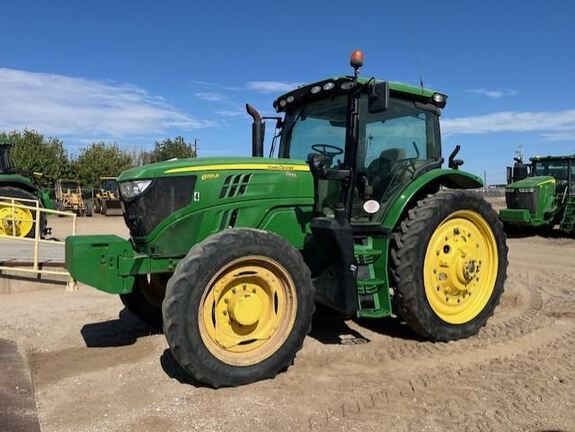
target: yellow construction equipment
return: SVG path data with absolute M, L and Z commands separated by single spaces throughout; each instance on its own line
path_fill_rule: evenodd
M 78 181 L 69 179 L 60 179 L 55 182 L 56 204 L 57 211 L 70 211 L 74 212 L 79 216 L 92 216 L 93 212 L 93 203 L 90 201 L 85 201 L 82 196 L 82 190 Z
M 117 177 L 100 177 L 100 188 L 96 190 L 94 198 L 94 210 L 96 213 L 100 213 L 106 216 L 113 215 L 122 215 L 121 203 L 119 198 Z

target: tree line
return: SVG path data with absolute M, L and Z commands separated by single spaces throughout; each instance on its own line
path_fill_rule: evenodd
M 183 137 L 167 138 L 161 141 L 155 141 L 153 149 L 149 151 L 138 149 L 126 150 L 121 148 L 114 142 L 97 141 L 82 147 L 76 155 L 70 155 L 65 148 L 62 140 L 58 138 L 46 137 L 35 130 L 22 130 L 24 131 L 0 132 L 0 142 L 7 142 L 12 144 L 11 153 L 11 159 L 16 171 L 25 174 L 42 173 L 43 177 L 39 181 L 45 186 L 49 186 L 57 178 L 77 179 L 86 188 L 98 187 L 100 177 L 107 176 L 118 176 L 122 171 L 137 166 L 178 158 L 196 157 L 195 149 Z

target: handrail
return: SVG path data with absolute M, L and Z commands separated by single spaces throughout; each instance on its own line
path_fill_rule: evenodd
M 49 275 L 60 275 L 69 277 L 67 286 L 69 290 L 75 290 L 75 282 L 70 276 L 68 270 L 45 270 L 39 260 L 39 254 L 40 244 L 58 244 L 63 245 L 66 241 L 58 240 L 50 240 L 41 238 L 41 226 L 42 214 L 51 214 L 68 217 L 72 217 L 72 235 L 76 234 L 77 213 L 43 208 L 40 204 L 39 200 L 24 198 L 17 198 L 0 196 L 0 205 L 8 206 L 12 208 L 12 222 L 24 219 L 16 217 L 16 208 L 25 209 L 30 211 L 33 215 L 34 231 L 34 238 L 21 237 L 16 234 L 16 230 L 13 229 L 11 235 L 0 234 L 0 240 L 10 240 L 26 242 L 34 242 L 33 256 L 31 262 L 33 268 L 28 268 L 0 265 L 0 272 L 5 271 L 29 273 L 40 275 L 44 274 Z M 22 203 L 31 203 L 34 205 L 27 205 Z

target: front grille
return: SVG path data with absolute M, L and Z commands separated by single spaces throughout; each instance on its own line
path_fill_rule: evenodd
M 537 187 L 534 192 L 520 192 L 519 190 L 515 190 L 506 192 L 506 200 L 507 208 L 512 209 L 527 209 L 531 213 L 535 213 L 537 208 L 537 204 L 539 199 L 539 190 Z
M 175 176 L 155 179 L 149 187 L 140 196 L 128 201 L 123 201 L 125 221 L 130 231 L 132 237 L 141 237 L 147 235 L 167 217 L 178 210 L 185 207 L 191 203 L 197 176 Z

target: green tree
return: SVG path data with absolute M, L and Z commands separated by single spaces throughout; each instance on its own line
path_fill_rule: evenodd
M 178 136 L 173 139 L 168 138 L 161 141 L 156 141 L 154 145 L 154 149 L 150 152 L 145 153 L 143 156 L 143 161 L 145 164 L 164 161 L 175 158 L 181 159 L 184 158 L 196 157 L 196 154 L 191 144 L 186 143 L 183 137 Z
M 32 130 L 25 130 L 23 131 L 14 131 L 0 134 L 4 140 L 12 144 L 13 146 L 10 153 L 13 165 L 17 171 L 29 176 L 36 172 L 42 173 L 46 178 L 45 183 L 52 179 L 64 177 L 70 174 L 70 164 L 67 153 L 61 140 L 57 138 L 46 138 L 41 134 Z
M 121 149 L 115 143 L 95 142 L 89 146 L 82 148 L 79 155 L 74 159 L 73 164 L 75 175 L 84 187 L 91 188 L 98 185 L 100 177 L 105 176 L 117 176 L 123 171 L 132 167 L 132 159 L 129 153 Z

